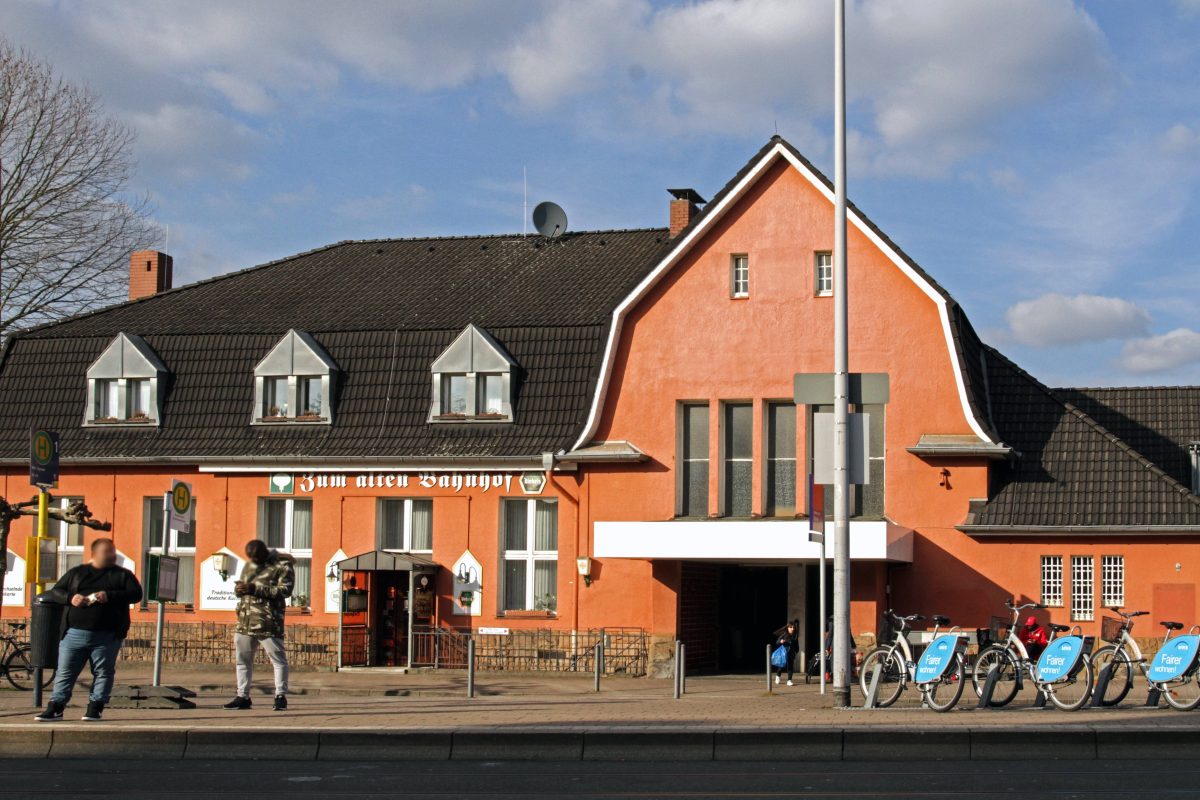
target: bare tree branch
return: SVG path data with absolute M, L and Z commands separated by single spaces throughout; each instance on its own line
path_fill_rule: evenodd
M 127 289 L 129 253 L 160 239 L 147 198 L 130 196 L 128 186 L 134 167 L 131 156 L 132 130 L 104 114 L 98 98 L 87 89 L 71 85 L 56 76 L 52 67 L 0 38 L 0 339 L 21 329 L 124 300 Z

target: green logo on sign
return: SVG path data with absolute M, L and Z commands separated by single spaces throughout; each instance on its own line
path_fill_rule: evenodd
M 174 511 L 178 514 L 183 515 L 187 513 L 191 505 L 191 497 L 189 487 L 185 484 L 180 483 L 175 486 L 172 492 L 172 504 Z
M 45 431 L 37 431 L 34 436 L 33 441 L 33 457 L 36 463 L 41 466 L 45 466 L 51 463 L 55 454 L 55 448 L 53 440 L 49 433 Z

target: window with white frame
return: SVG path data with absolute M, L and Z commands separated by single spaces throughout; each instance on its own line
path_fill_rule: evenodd
M 259 498 L 259 536 L 271 549 L 292 555 L 295 559 L 295 586 L 289 602 L 292 606 L 309 607 L 312 582 L 311 566 L 312 560 L 312 503 L 311 499 L 279 498 Z
M 84 422 L 85 426 L 111 425 L 158 424 L 160 415 L 160 388 L 167 373 L 166 367 L 145 341 L 138 336 L 122 333 L 116 336 L 108 346 L 89 367 L 87 372 L 88 390 Z
M 337 366 L 311 334 L 291 329 L 254 368 L 255 408 L 251 423 L 258 424 L 294 423 L 299 424 L 330 424 L 333 412 L 332 394 L 338 372 Z
M 1041 604 L 1050 607 L 1061 607 L 1063 603 L 1063 557 L 1059 555 L 1041 557 Z
M 1121 607 L 1125 605 L 1124 586 L 1124 560 L 1122 555 L 1103 555 L 1101 559 L 1101 600 L 1102 606 L 1108 608 Z
M 817 252 L 815 256 L 814 279 L 814 287 L 816 296 L 829 296 L 833 294 L 833 271 L 832 252 Z
M 736 298 L 749 298 L 749 269 L 748 256 L 743 254 L 731 256 L 731 297 Z
M 173 530 L 167 531 L 169 538 L 164 542 L 164 496 L 143 498 L 143 575 L 148 574 L 150 555 L 168 555 L 179 558 L 179 571 L 176 603 L 191 605 L 195 603 L 195 569 L 196 539 L 194 525 L 192 530 L 186 533 Z M 164 551 L 164 544 L 168 547 Z
M 1071 556 L 1071 599 L 1070 604 L 1072 621 L 1090 621 L 1094 619 L 1094 559 L 1090 556 Z
M 486 422 L 491 423 L 511 422 L 513 418 L 514 372 L 516 364 L 500 344 L 484 330 L 472 324 L 467 326 L 431 364 L 433 399 L 427 421 L 434 423 Z
M 59 578 L 70 569 L 83 563 L 84 545 L 83 526 L 50 518 L 48 522 L 48 534 L 58 541 L 58 564 Z M 55 507 L 65 510 L 73 503 L 81 499 L 72 497 L 55 497 L 53 500 Z
M 544 611 L 553 613 L 557 611 L 558 545 L 557 503 L 551 500 L 522 498 L 503 500 L 503 611 Z
M 377 507 L 378 533 L 379 548 L 383 550 L 400 551 L 432 552 L 432 498 L 380 498 Z

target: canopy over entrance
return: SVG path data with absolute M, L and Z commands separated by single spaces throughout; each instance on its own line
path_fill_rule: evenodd
M 435 568 L 439 565 L 431 559 L 420 555 L 408 553 L 397 553 L 379 550 L 373 550 L 343 560 L 337 563 L 339 571 L 347 572 L 358 571 L 418 571 Z

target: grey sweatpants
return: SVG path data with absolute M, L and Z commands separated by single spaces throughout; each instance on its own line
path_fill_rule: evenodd
M 260 644 L 274 666 L 275 695 L 286 695 L 288 688 L 288 664 L 283 638 L 270 638 L 260 639 L 240 633 L 235 633 L 237 696 L 245 698 L 249 696 L 253 673 L 253 665 L 256 649 Z

